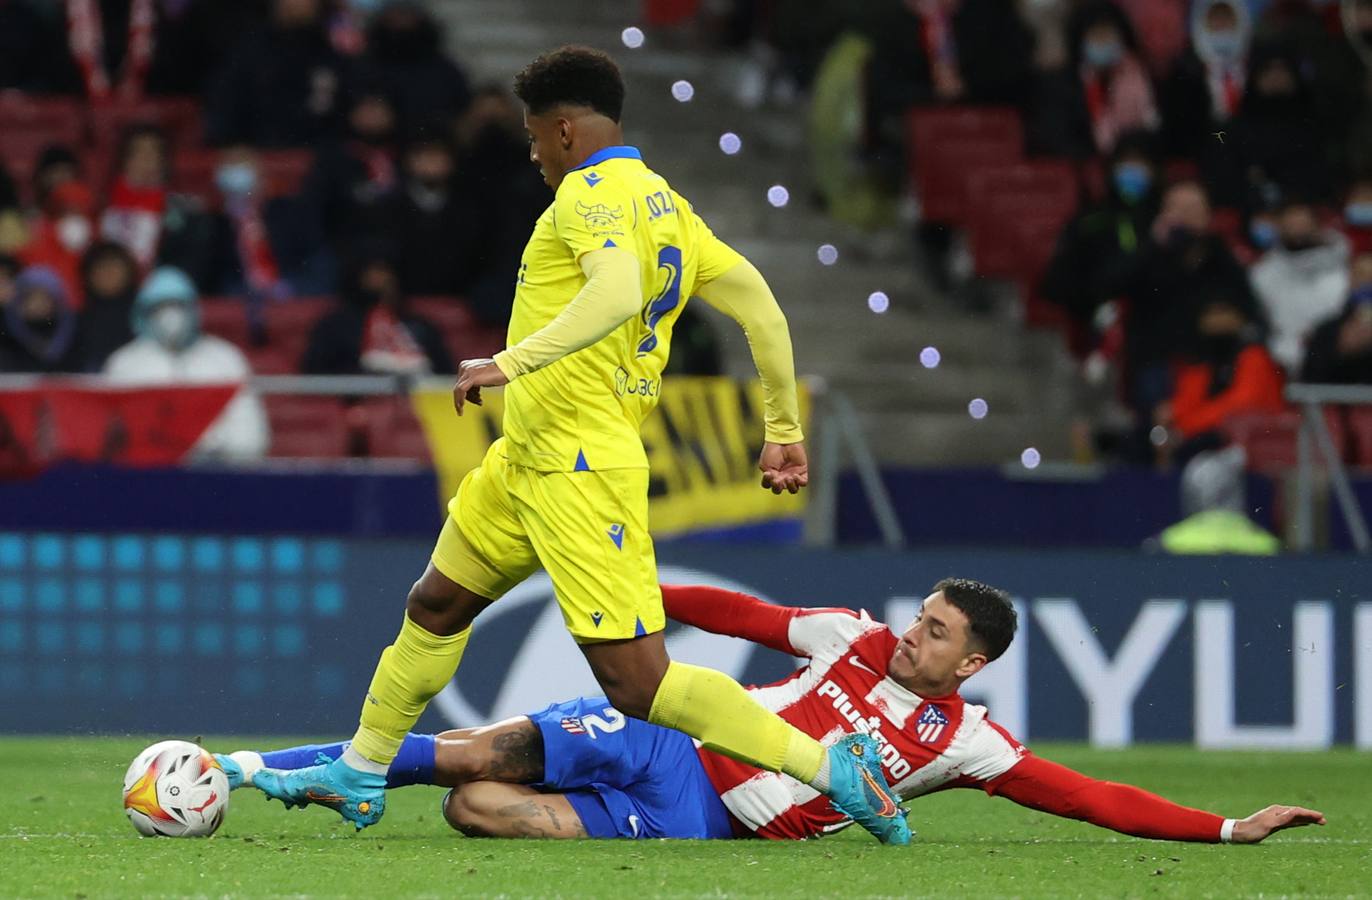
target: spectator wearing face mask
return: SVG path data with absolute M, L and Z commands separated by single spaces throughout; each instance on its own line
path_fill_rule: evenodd
M 378 245 L 360 246 L 348 254 L 349 268 L 344 277 L 337 307 L 314 325 L 300 369 L 306 374 L 386 374 L 419 375 L 450 372 L 454 369 L 437 326 L 407 309 L 406 298 L 389 249 Z
M 1372 241 L 1361 245 L 1350 263 L 1350 282 L 1352 287 L 1339 314 L 1319 325 L 1310 336 L 1301 372 L 1301 380 L 1308 383 L 1329 384 L 1355 384 L 1372 385 Z
M 1112 3 L 1096 0 L 1079 8 L 1068 20 L 1069 61 L 1066 71 L 1040 80 L 1041 95 L 1036 102 L 1035 142 L 1048 151 L 1082 158 L 1111 152 L 1120 136 L 1134 130 L 1154 130 L 1160 121 L 1150 77 L 1138 55 L 1136 37 L 1124 13 Z
M 370 20 L 366 32 L 367 50 L 360 63 L 361 77 L 375 84 L 393 99 L 401 122 L 406 129 L 437 118 L 453 119 L 462 114 L 470 105 L 471 93 L 466 73 L 445 53 L 443 29 L 423 4 L 414 0 L 391 0 L 384 2 L 373 1 L 363 5 L 377 7 Z
M 332 245 L 337 246 L 382 232 L 386 229 L 385 212 L 399 182 L 397 151 L 397 116 L 391 99 L 375 86 L 360 90 L 350 101 L 347 115 L 347 135 L 343 140 L 328 143 L 319 153 L 304 186 L 304 200 L 317 220 L 317 228 Z
M 1045 298 L 1062 306 L 1081 328 L 1089 330 L 1100 305 L 1119 295 L 1136 256 L 1144 249 L 1158 205 L 1158 172 L 1149 135 L 1137 132 L 1121 137 L 1109 162 L 1107 193 L 1104 198 L 1083 208 L 1063 229 L 1040 288 Z
M 1372 243 L 1372 177 L 1359 177 L 1346 191 L 1342 217 L 1342 225 L 1345 235 L 1356 244 L 1360 246 Z
M 150 270 L 157 260 L 168 206 L 169 155 L 166 136 L 154 125 L 138 125 L 130 129 L 123 137 L 118 154 L 118 162 L 107 205 L 100 218 L 99 232 L 102 238 L 121 243 L 131 251 L 143 271 Z
M 1256 45 L 1250 53 L 1246 87 L 1239 112 L 1224 131 L 1223 143 L 1202 159 L 1202 172 L 1220 204 L 1241 207 L 1265 184 L 1277 184 L 1284 192 L 1327 201 L 1331 193 L 1331 166 L 1327 151 L 1328 141 L 1316 112 L 1311 89 L 1298 56 L 1285 45 Z
M 1164 145 L 1169 156 L 1197 158 L 1219 143 L 1215 133 L 1223 131 L 1238 113 L 1243 97 L 1247 74 L 1247 58 L 1252 29 L 1248 8 L 1241 0 L 1203 0 L 1192 7 L 1190 46 L 1173 68 L 1160 92 L 1163 120 Z
M 1342 306 L 1348 293 L 1348 241 L 1340 232 L 1320 226 L 1317 208 L 1308 202 L 1292 199 L 1281 206 L 1277 219 L 1278 241 L 1250 270 L 1251 283 L 1270 324 L 1269 348 L 1273 357 L 1288 373 L 1297 373 L 1305 354 L 1305 342 L 1314 327 L 1337 312 Z
M 438 128 L 429 128 L 411 138 L 403 155 L 400 187 L 392 200 L 392 229 L 396 250 L 395 261 L 400 280 L 408 292 L 421 296 L 465 294 L 474 277 L 474 260 L 491 235 L 482 232 L 496 227 L 502 215 L 499 207 L 489 207 L 489 220 L 475 204 L 475 189 L 469 180 L 459 178 L 455 151 L 449 139 Z M 506 269 L 507 295 L 510 277 Z
M 82 276 L 85 304 L 80 316 L 80 343 L 81 367 L 83 371 L 96 372 L 103 370 L 106 361 L 116 350 L 133 340 L 132 314 L 140 280 L 140 268 L 128 249 L 118 242 L 102 241 L 94 244 L 86 253 L 82 263 Z
M 199 332 L 198 294 L 188 276 L 176 269 L 166 267 L 155 270 L 140 288 L 133 313 L 133 331 L 139 336 L 110 356 L 103 372 L 115 383 L 143 386 L 243 383 L 253 374 L 242 352 L 225 340 Z M 259 459 L 267 452 L 270 436 L 265 410 L 256 394 L 243 386 L 195 446 L 193 454 L 197 460 L 248 461 Z
M 1154 420 L 1156 425 L 1176 430 L 1190 455 L 1202 449 L 1216 449 L 1227 441 L 1220 432 L 1226 420 L 1239 413 L 1276 412 L 1284 409 L 1282 372 L 1270 356 L 1261 339 L 1259 329 L 1238 304 L 1219 296 L 1202 303 L 1195 327 L 1200 338 L 1193 352 L 1176 370 L 1174 390 L 1170 399 L 1155 409 Z
M 32 266 L 24 270 L 15 281 L 13 299 L 3 307 L 5 337 L 0 342 L 0 371 L 11 373 L 27 373 L 50 374 L 76 372 L 80 370 L 77 316 L 70 303 L 64 282 L 56 272 L 43 266 Z
M 1211 208 L 1206 190 L 1199 182 L 1187 180 L 1169 185 L 1163 192 L 1159 212 L 1150 229 L 1148 247 L 1134 258 L 1134 266 L 1122 282 L 1127 305 L 1124 327 L 1127 401 L 1139 412 L 1146 413 L 1171 394 L 1171 371 L 1173 360 L 1195 353 L 1198 336 L 1196 332 L 1197 313 L 1204 300 L 1222 295 L 1261 331 L 1264 327 L 1261 312 L 1250 290 L 1247 274 L 1232 255 L 1223 239 L 1211 231 Z
M 273 0 L 268 25 L 241 37 L 211 80 L 206 105 L 207 138 L 215 146 L 246 145 L 261 148 L 304 147 L 341 132 L 341 103 L 348 73 L 348 63 L 330 43 L 323 10 L 324 0 Z
M 62 144 L 53 144 L 44 148 L 37 159 L 31 178 L 31 191 L 33 204 L 39 210 L 45 209 L 54 190 L 61 185 L 71 182 L 79 182 L 84 180 L 81 162 L 72 148 Z
M 30 241 L 19 254 L 26 266 L 42 266 L 50 269 L 62 279 L 65 297 L 75 310 L 81 309 L 80 260 L 92 241 L 94 227 L 92 221 L 93 202 L 90 190 L 81 182 L 62 182 L 50 192 L 42 215 L 32 228 Z

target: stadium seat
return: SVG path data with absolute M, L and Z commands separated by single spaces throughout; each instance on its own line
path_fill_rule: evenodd
M 963 224 L 968 211 L 967 179 L 976 170 L 1018 162 L 1023 158 L 1023 127 L 1018 112 L 1010 108 L 935 107 L 913 109 L 908 118 L 908 162 L 926 221 Z
M 247 348 L 250 343 L 250 330 L 244 301 L 241 297 L 227 296 L 202 298 L 200 305 L 201 330 L 227 340 L 242 348 Z
M 313 162 L 313 152 L 306 150 L 276 150 L 260 152 L 258 159 L 263 186 L 268 196 L 289 196 L 298 193 Z M 215 171 L 219 163 L 220 151 L 207 148 L 188 148 L 176 152 L 173 163 L 173 186 L 177 191 L 198 196 L 209 202 L 217 198 L 218 192 L 214 182 Z
M 314 163 L 314 152 L 310 150 L 272 150 L 260 152 L 258 159 L 263 181 L 269 196 L 291 196 L 299 193 L 305 178 Z
M 1345 409 L 1345 417 L 1348 433 L 1346 460 L 1351 464 L 1361 468 L 1372 468 L 1372 406 L 1350 406 Z
M 1223 429 L 1234 443 L 1243 446 L 1248 456 L 1247 466 L 1250 470 L 1268 473 L 1278 473 L 1296 465 L 1298 436 L 1303 414 L 1298 409 L 1273 413 L 1248 413 L 1232 416 L 1224 422 Z M 1337 451 L 1344 457 L 1347 437 L 1342 415 L 1335 408 L 1325 408 L 1325 418 Z
M 410 398 L 405 396 L 366 399 L 360 405 L 364 415 L 370 457 L 424 460 L 431 459 L 429 444 L 422 427 L 414 413 Z
M 1036 161 L 986 168 L 972 173 L 968 179 L 969 219 L 969 239 L 978 274 L 989 277 L 1014 278 L 1021 277 L 1036 278 L 1046 265 L 1061 230 L 1077 208 L 1078 194 L 1075 172 L 1070 162 Z
M 203 136 L 203 124 L 200 104 L 193 98 L 146 98 L 137 102 L 104 104 L 92 107 L 89 111 L 90 132 L 94 146 L 115 150 L 125 132 L 133 125 L 150 124 L 158 126 L 168 137 L 173 153 L 199 147 Z
M 268 395 L 264 399 L 272 432 L 270 456 L 278 458 L 338 458 L 346 455 L 348 434 L 343 405 L 339 398 L 310 396 Z

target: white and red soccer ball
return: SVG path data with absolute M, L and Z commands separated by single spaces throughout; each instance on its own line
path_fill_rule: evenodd
M 229 791 L 227 776 L 211 754 L 194 743 L 172 740 L 154 744 L 140 753 L 127 770 L 123 785 L 123 805 L 126 814 L 136 830 L 144 836 L 198 837 L 212 835 L 222 822 L 228 805 Z

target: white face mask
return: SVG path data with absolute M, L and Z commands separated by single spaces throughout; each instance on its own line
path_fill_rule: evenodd
M 191 312 L 182 305 L 166 305 L 153 312 L 149 320 L 149 325 L 153 337 L 165 346 L 179 348 L 185 344 L 190 335 L 192 324 Z
M 80 215 L 67 215 L 58 221 L 56 228 L 56 234 L 60 243 L 70 252 L 77 253 L 84 251 L 90 241 L 92 228 L 88 219 Z

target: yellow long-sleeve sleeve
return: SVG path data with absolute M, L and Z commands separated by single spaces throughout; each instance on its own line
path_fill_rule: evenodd
M 599 341 L 639 312 L 643 302 L 638 260 L 631 252 L 616 247 L 584 253 L 579 264 L 589 280 L 566 307 L 546 325 L 495 356 L 495 364 L 512 381 Z
M 786 318 L 761 273 L 748 260 L 743 260 L 718 277 L 698 288 L 698 296 L 737 322 L 745 333 L 763 389 L 765 408 L 765 439 L 769 442 L 787 444 L 803 440 L 794 368 L 793 352 Z

